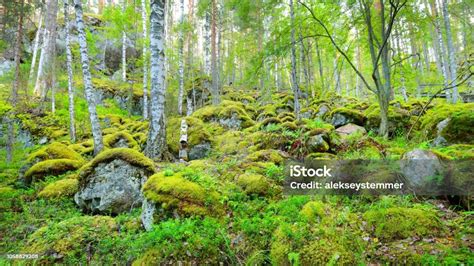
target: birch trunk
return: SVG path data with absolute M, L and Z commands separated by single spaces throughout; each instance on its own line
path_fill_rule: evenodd
M 92 129 L 92 133 L 94 145 L 94 154 L 96 155 L 103 149 L 103 145 L 102 134 L 96 109 L 96 104 L 93 85 L 91 79 L 91 75 L 89 65 L 89 61 L 86 38 L 85 33 L 85 28 L 83 18 L 82 4 L 81 0 L 74 0 L 75 5 L 76 19 L 76 25 L 78 33 L 78 40 L 79 42 L 81 59 L 83 75 L 85 96 L 88 104 L 88 111 Z
M 217 106 L 220 102 L 219 91 L 218 77 L 217 54 L 217 5 L 216 0 L 212 0 L 211 10 L 212 14 L 211 21 L 211 61 L 212 83 L 211 88 L 212 100 L 212 104 Z
M 151 22 L 150 39 L 150 44 L 151 56 L 150 60 L 151 66 L 151 86 L 150 105 L 151 109 L 149 130 L 145 150 L 145 154 L 151 158 L 161 158 L 166 147 L 165 128 L 164 118 L 165 89 L 164 42 L 165 1 L 166 0 L 151 0 L 151 11 L 150 18 Z
M 206 74 L 210 76 L 211 74 L 211 53 L 210 49 L 211 45 L 211 33 L 210 35 L 211 27 L 211 16 L 209 11 L 206 11 L 205 15 L 204 30 L 204 40 L 203 44 L 204 44 L 203 50 L 204 54 L 204 70 Z
M 147 52 L 148 54 L 147 47 L 147 19 L 146 0 L 141 0 L 141 9 L 143 33 L 143 88 L 143 118 L 144 120 L 148 119 L 148 57 Z
M 316 38 L 315 43 L 318 60 L 318 66 L 321 82 L 321 86 L 323 94 L 324 93 L 326 89 L 325 86 L 324 77 L 322 61 L 321 54 L 318 42 L 318 38 L 317 40 Z
M 127 73 L 126 68 L 127 70 L 126 55 L 126 40 L 127 38 L 125 30 L 123 30 L 122 33 L 122 81 L 125 82 L 126 82 L 127 78 L 126 75 Z M 123 0 L 122 7 L 122 13 L 125 14 L 126 6 L 126 0 Z
M 294 97 L 294 110 L 296 118 L 299 120 L 300 112 L 299 93 L 299 89 L 297 80 L 296 59 L 295 37 L 295 24 L 294 19 L 293 0 L 289 0 L 290 9 L 291 31 L 291 76 L 292 86 Z
M 42 36 L 42 30 L 43 14 L 41 14 L 39 23 L 35 38 L 34 43 L 33 53 L 32 57 L 32 61 L 29 74 L 29 77 L 30 85 L 33 80 L 34 72 L 36 66 L 36 62 L 37 56 L 40 40 Z
M 447 55 L 448 55 L 450 75 L 450 84 L 455 84 L 457 76 L 457 64 L 455 55 L 455 51 L 452 34 L 447 2 L 446 0 L 442 0 L 442 8 L 444 21 L 446 32 L 447 45 L 448 51 Z M 452 89 L 452 103 L 457 103 L 459 95 L 458 94 L 458 89 L 455 85 Z
M 183 28 L 181 28 L 179 32 L 178 47 L 178 61 L 179 59 L 178 66 L 179 81 L 178 96 L 178 114 L 181 116 L 183 113 L 183 105 L 184 83 L 184 55 L 183 51 L 184 47 L 184 35 Z M 184 0 L 180 0 L 180 23 L 182 27 L 184 23 Z
M 70 39 L 69 34 L 70 24 L 68 16 L 69 10 L 68 1 L 66 0 L 64 3 L 64 13 L 65 31 L 66 53 L 66 58 L 68 78 L 68 87 L 69 109 L 69 113 L 70 123 L 69 130 L 71 142 L 73 143 L 76 141 L 75 118 L 74 98 L 73 79 L 72 58 L 72 54 L 70 46 Z

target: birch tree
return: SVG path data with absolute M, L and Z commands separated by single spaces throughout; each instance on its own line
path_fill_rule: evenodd
M 150 21 L 151 21 L 150 38 L 150 44 L 151 56 L 150 60 L 151 68 L 151 83 L 150 106 L 151 110 L 150 115 L 150 123 L 145 150 L 145 154 L 151 158 L 158 158 L 162 157 L 163 153 L 166 148 L 164 103 L 165 97 L 165 91 L 164 40 L 165 2 L 165 0 L 151 0 L 150 4 L 151 8 Z
M 75 5 L 76 19 L 76 25 L 78 33 L 78 38 L 80 49 L 84 86 L 85 95 L 88 107 L 89 116 L 91 124 L 92 130 L 92 134 L 94 145 L 94 154 L 97 155 L 103 148 L 102 132 L 101 131 L 99 120 L 96 109 L 96 103 L 94 94 L 94 90 L 92 82 L 89 64 L 89 60 L 88 51 L 85 32 L 85 28 L 83 18 L 83 13 L 81 0 L 74 0 Z
M 36 65 L 37 56 L 38 52 L 39 44 L 42 37 L 42 33 L 43 29 L 42 30 L 43 17 L 43 13 L 42 15 L 41 13 L 37 31 L 35 36 L 34 43 L 32 59 L 29 75 L 29 84 L 30 82 L 30 85 L 33 80 L 34 73 Z
M 127 80 L 127 76 L 126 78 L 127 70 L 126 72 L 127 67 L 126 56 L 126 44 L 127 36 L 125 30 L 125 26 L 122 27 L 124 27 L 122 31 L 122 81 L 126 82 Z M 122 6 L 122 10 L 123 14 L 125 14 L 126 6 L 126 0 L 123 0 Z
M 217 55 L 217 5 L 216 0 L 211 0 L 211 57 L 211 61 L 212 83 L 211 87 L 212 101 L 212 105 L 217 105 L 220 103 L 218 74 Z
M 297 118 L 298 120 L 299 118 L 300 109 L 299 96 L 299 88 L 297 80 L 296 59 L 296 55 L 295 28 L 295 22 L 294 13 L 293 0 L 289 0 L 290 12 L 290 17 L 291 23 L 290 27 L 291 27 L 290 31 L 291 37 L 291 77 L 292 87 L 294 98 L 294 111 Z
M 454 84 L 457 77 L 457 64 L 455 55 L 455 51 L 451 29 L 451 25 L 449 16 L 447 0 L 442 0 L 442 10 L 444 23 L 446 32 L 447 46 L 448 50 L 447 54 L 449 62 L 450 84 Z M 456 86 L 453 86 L 452 91 L 452 103 L 456 103 L 458 100 L 458 90 Z
M 68 77 L 68 88 L 69 110 L 69 117 L 70 123 L 69 130 L 71 142 L 74 143 L 76 140 L 75 117 L 74 99 L 73 78 L 72 58 L 72 54 L 70 44 L 70 40 L 69 31 L 70 27 L 69 16 L 69 9 L 68 0 L 64 0 L 64 15 L 65 31 L 66 53 L 66 61 Z
M 141 4 L 142 26 L 142 31 L 144 43 L 143 44 L 143 119 L 148 119 L 148 62 L 147 35 L 147 19 L 146 0 L 141 0 Z
M 184 83 L 184 58 L 183 54 L 184 44 L 184 29 L 182 28 L 184 23 L 184 0 L 180 0 L 180 22 L 181 28 L 179 29 L 178 50 L 179 70 L 178 68 L 179 78 L 178 100 L 178 114 L 181 115 L 183 114 L 183 105 Z

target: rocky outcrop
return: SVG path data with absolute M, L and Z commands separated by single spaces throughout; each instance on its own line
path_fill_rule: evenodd
M 348 124 L 340 127 L 335 130 L 341 137 L 348 136 L 354 134 L 360 133 L 361 134 L 366 134 L 367 132 L 365 128 L 351 123 Z
M 400 163 L 402 173 L 405 177 L 410 185 L 414 188 L 427 188 L 433 185 L 433 178 L 437 175 L 441 173 L 442 167 L 440 160 L 435 153 L 427 150 L 415 149 L 404 154 Z
M 79 177 L 80 185 L 79 189 L 74 198 L 76 203 L 85 211 L 95 213 L 112 213 L 116 214 L 127 211 L 142 204 L 143 198 L 141 188 L 147 177 L 154 173 L 154 167 L 152 161 L 137 151 L 132 149 L 124 148 L 115 148 L 117 149 L 106 150 L 100 154 L 89 163 L 80 169 Z

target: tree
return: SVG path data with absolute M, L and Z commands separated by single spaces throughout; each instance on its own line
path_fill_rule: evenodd
M 65 31 L 66 53 L 66 60 L 68 79 L 68 87 L 69 109 L 69 113 L 70 123 L 69 130 L 71 142 L 74 143 L 76 140 L 75 118 L 74 97 L 73 79 L 72 58 L 72 54 L 70 44 L 70 39 L 69 32 L 70 26 L 69 17 L 68 12 L 69 14 L 69 9 L 68 0 L 64 0 L 64 15 Z
M 442 6 L 443 16 L 446 32 L 447 45 L 448 51 L 447 55 L 448 55 L 449 62 L 450 84 L 454 84 L 457 77 L 457 64 L 455 55 L 455 51 L 451 29 L 451 25 L 449 17 L 448 5 L 446 0 L 442 0 Z M 459 95 L 458 94 L 458 90 L 455 85 L 452 89 L 452 103 L 457 103 Z
M 142 29 L 144 43 L 143 44 L 143 119 L 148 119 L 148 62 L 147 35 L 147 19 L 146 0 L 141 0 L 141 7 L 142 23 L 143 31 Z
M 16 104 L 17 106 L 18 91 L 20 84 L 20 76 L 21 52 L 23 33 L 23 27 L 24 5 L 24 0 L 21 0 L 19 7 L 20 11 L 18 19 L 17 33 L 15 47 L 14 63 L 15 65 L 15 73 L 14 82 L 12 87 L 11 98 L 11 104 L 13 108 L 13 113 L 15 112 Z M 8 135 L 6 151 L 6 161 L 11 162 L 13 158 L 13 149 L 15 141 L 14 120 L 12 113 L 7 119 L 8 127 Z
M 124 29 L 122 31 L 122 81 L 126 82 L 127 80 L 127 70 L 126 51 L 127 45 L 126 40 L 127 42 L 127 36 L 125 30 L 125 26 Z M 122 6 L 122 10 L 123 14 L 125 14 L 126 6 L 126 0 L 123 0 Z
M 293 0 L 289 0 L 290 12 L 290 17 L 291 23 L 290 27 L 291 35 L 291 77 L 292 87 L 294 99 L 294 111 L 297 118 L 298 120 L 299 118 L 300 109 L 299 96 L 299 88 L 297 80 L 296 59 L 296 54 L 295 27 L 295 22 L 294 13 Z
M 180 24 L 178 44 L 178 57 L 179 63 L 178 61 L 179 67 L 178 71 L 179 75 L 179 79 L 178 100 L 178 114 L 181 115 L 183 114 L 183 106 L 184 84 L 184 57 L 183 53 L 184 45 L 184 31 L 183 27 L 184 23 L 184 0 L 180 0 Z
M 219 82 L 218 77 L 219 77 L 217 61 L 217 5 L 216 0 L 211 0 L 211 63 L 212 85 L 211 84 L 212 104 L 217 106 L 220 102 L 219 89 Z
M 145 154 L 151 158 L 161 158 L 166 148 L 166 133 L 164 120 L 165 120 L 164 106 L 165 102 L 165 70 L 164 61 L 165 57 L 164 52 L 164 32 L 165 10 L 165 0 L 151 0 L 150 4 L 151 8 L 150 19 L 151 23 L 150 36 L 150 44 L 151 56 L 150 60 L 151 68 L 151 83 L 150 106 L 151 109 L 149 130 L 145 150 Z
M 42 33 L 43 31 L 42 26 L 43 18 L 43 14 L 40 15 L 40 20 L 38 26 L 34 41 L 33 53 L 32 58 L 32 62 L 30 67 L 29 78 L 30 82 L 34 81 L 33 80 L 34 72 L 36 64 L 37 56 L 40 40 L 42 37 Z
M 81 0 L 74 0 L 75 5 L 76 19 L 76 25 L 78 33 L 78 38 L 80 49 L 84 86 L 85 95 L 87 102 L 88 109 L 90 121 L 91 122 L 92 134 L 94 145 L 94 154 L 97 155 L 103 148 L 102 132 L 100 126 L 99 120 L 96 109 L 96 105 L 93 86 L 90 72 L 88 51 L 84 25 L 83 16 L 82 5 Z

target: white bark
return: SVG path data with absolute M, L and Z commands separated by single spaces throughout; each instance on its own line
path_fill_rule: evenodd
M 178 71 L 179 75 L 179 79 L 178 100 L 178 114 L 181 115 L 183 114 L 183 105 L 184 83 L 184 60 L 183 56 L 184 40 L 184 35 L 183 28 L 181 28 L 179 32 L 178 49 L 178 57 L 179 63 L 178 61 L 179 67 Z M 184 0 L 180 0 L 180 22 L 181 26 L 183 26 L 184 20 Z
M 164 50 L 164 30 L 165 8 L 165 0 L 151 0 L 151 11 L 150 18 L 151 22 L 150 39 L 150 44 L 151 56 L 150 60 L 151 66 L 151 86 L 150 105 L 151 109 L 150 118 L 150 123 L 145 152 L 146 155 L 152 158 L 157 158 L 162 157 L 166 143 L 165 133 L 166 135 L 164 119 L 165 121 L 164 107 L 165 99 L 165 70 L 164 61 L 165 57 Z
M 143 37 L 144 42 L 143 45 L 143 117 L 145 120 L 148 119 L 148 59 L 147 52 L 148 54 L 147 47 L 147 17 L 146 4 L 146 0 L 141 0 L 142 15 Z
M 68 78 L 68 87 L 69 109 L 70 126 L 69 129 L 70 137 L 72 144 L 76 141 L 75 118 L 74 98 L 73 79 L 72 58 L 72 54 L 70 44 L 70 39 L 69 34 L 70 24 L 68 16 L 69 10 L 68 1 L 66 0 L 64 3 L 64 11 L 65 31 L 66 53 L 66 58 Z
M 294 19 L 293 0 L 289 0 L 290 9 L 291 31 L 291 76 L 292 86 L 294 97 L 294 111 L 297 118 L 298 120 L 299 118 L 300 109 L 299 96 L 299 89 L 297 80 L 296 59 L 295 37 L 295 26 Z
M 96 109 L 96 104 L 93 85 L 91 79 L 91 75 L 89 67 L 89 60 L 84 26 L 83 17 L 82 5 L 81 0 L 74 0 L 75 5 L 76 17 L 76 25 L 78 33 L 78 42 L 79 40 L 81 59 L 85 94 L 88 105 L 88 109 L 92 130 L 93 139 L 94 143 L 94 154 L 97 155 L 103 148 L 102 134 Z
M 210 49 L 211 45 L 211 36 L 210 32 L 211 24 L 211 16 L 209 11 L 206 11 L 205 15 L 204 30 L 204 43 L 203 41 L 204 47 L 203 46 L 204 56 L 204 68 L 205 74 L 210 76 L 211 74 L 211 53 Z
M 126 40 L 127 38 L 125 30 L 123 30 L 122 33 L 122 81 L 126 82 L 127 81 L 126 72 L 127 65 L 126 60 Z M 126 5 L 126 1 L 124 0 L 122 4 L 122 11 L 124 15 L 125 13 Z
M 455 50 L 454 46 L 453 41 L 449 16 L 448 9 L 447 5 L 448 5 L 446 0 L 442 0 L 442 8 L 444 21 L 446 32 L 447 43 L 449 64 L 450 76 L 450 84 L 455 84 L 456 82 L 455 81 L 457 77 L 457 66 L 455 54 Z M 455 103 L 458 101 L 458 90 L 456 86 L 455 85 L 452 89 L 452 102 Z
M 35 69 L 37 56 L 40 40 L 42 36 L 42 34 L 43 28 L 42 30 L 43 15 L 41 14 L 39 23 L 34 42 L 34 46 L 33 50 L 32 61 L 29 74 L 29 77 L 30 83 L 33 79 L 34 71 Z
M 188 146 L 188 136 L 187 132 L 188 126 L 185 119 L 182 119 L 181 122 L 180 133 L 179 148 L 179 159 L 184 161 L 188 161 L 188 154 L 187 150 Z

